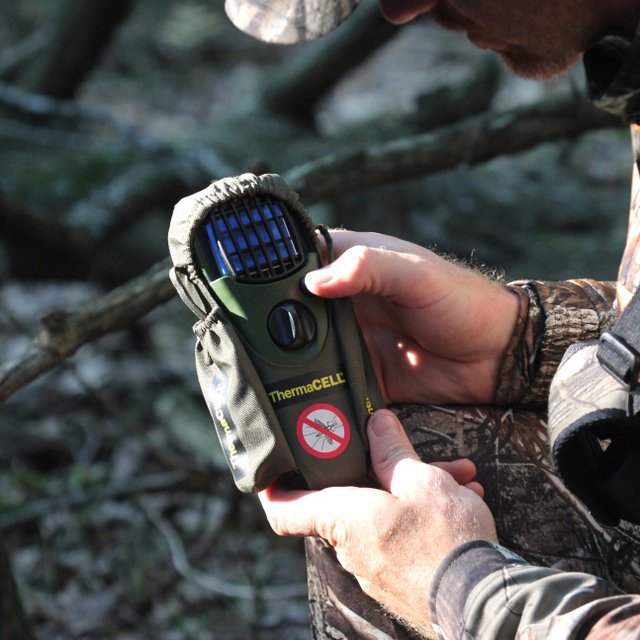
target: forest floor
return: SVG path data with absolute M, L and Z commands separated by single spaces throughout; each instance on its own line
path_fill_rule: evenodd
M 278 538 L 270 531 L 256 499 L 237 493 L 221 455 L 195 378 L 188 316 L 177 299 L 153 314 L 132 331 L 114 335 L 84 348 L 73 360 L 12 397 L 3 408 L 0 435 L 0 528 L 4 531 L 25 606 L 38 637 L 44 640 L 88 638 L 149 639 L 300 639 L 309 637 L 302 541 Z M 35 330 L 33 319 L 51 305 L 67 307 L 92 296 L 92 289 L 78 284 L 50 284 L 37 287 L 5 286 L 0 294 L 0 352 L 9 358 L 26 345 L 25 336 Z

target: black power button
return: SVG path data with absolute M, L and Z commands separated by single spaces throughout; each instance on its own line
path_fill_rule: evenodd
M 297 301 L 286 301 L 276 306 L 270 313 L 268 319 L 268 327 L 270 335 L 277 345 L 284 349 L 293 350 L 301 348 L 307 345 L 313 340 L 316 330 L 315 319 L 307 307 Z

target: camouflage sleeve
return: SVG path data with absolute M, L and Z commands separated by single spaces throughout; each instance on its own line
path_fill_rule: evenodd
M 524 560 L 498 545 L 483 541 L 476 541 L 461 546 L 449 555 L 442 564 L 432 586 L 430 605 L 430 613 L 435 630 L 446 640 L 466 639 L 501 640 L 512 638 L 527 638 L 531 640 L 605 640 L 614 638 L 629 637 L 623 632 L 640 628 L 640 596 L 624 594 L 608 582 L 588 574 L 568 572 L 527 565 Z
M 520 314 L 500 372 L 495 404 L 502 405 L 538 406 L 546 404 L 551 380 L 568 346 L 578 341 L 596 338 L 611 326 L 615 320 L 614 302 L 615 298 L 615 283 L 582 279 L 557 282 L 529 281 L 516 281 L 507 286 L 520 298 Z

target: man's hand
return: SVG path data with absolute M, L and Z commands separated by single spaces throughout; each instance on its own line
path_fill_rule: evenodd
M 498 374 L 507 345 L 513 333 L 518 312 L 518 298 L 504 286 L 464 267 L 450 262 L 415 244 L 379 234 L 333 231 L 334 249 L 338 258 L 331 264 L 306 276 L 305 283 L 311 293 L 324 297 L 353 296 L 357 317 L 370 351 L 383 393 L 388 402 L 412 402 L 491 403 L 495 397 Z
M 261 493 L 260 498 L 272 528 L 280 535 L 320 536 L 335 548 L 338 559 L 344 568 L 354 574 L 363 590 L 401 618 L 425 632 L 430 630 L 427 599 L 433 576 L 443 558 L 456 547 L 465 542 L 478 539 L 497 541 L 493 519 L 482 497 L 482 487 L 472 480 L 476 469 L 469 459 L 433 465 L 420 462 L 395 415 L 383 409 L 370 418 L 368 430 L 373 468 L 381 488 L 334 487 L 318 491 L 285 491 L 274 486 Z

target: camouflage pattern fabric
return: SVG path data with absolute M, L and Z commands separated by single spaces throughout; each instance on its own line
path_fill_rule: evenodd
M 615 295 L 615 285 L 588 280 L 563 282 L 522 282 L 511 285 L 521 300 L 521 314 L 501 373 L 501 400 L 512 406 L 427 407 L 414 404 L 395 408 L 412 443 L 423 460 L 430 461 L 469 457 L 478 467 L 478 478 L 485 488 L 485 498 L 495 518 L 500 542 L 533 564 L 565 570 L 586 572 L 609 580 L 626 591 L 640 593 L 640 528 L 626 523 L 614 528 L 600 526 L 558 479 L 551 462 L 545 403 L 553 376 L 568 345 L 580 340 L 594 338 L 610 327 L 615 318 L 612 308 Z M 382 610 L 380 606 L 361 591 L 354 578 L 340 567 L 330 547 L 319 539 L 308 539 L 306 543 L 313 637 L 334 639 L 377 638 L 409 639 L 417 637 Z
M 568 347 L 578 341 L 597 338 L 601 333 L 611 328 L 616 318 L 614 302 L 616 292 L 615 283 L 586 279 L 578 279 L 560 282 L 522 281 L 511 283 L 510 288 L 520 297 L 520 314 L 502 366 L 496 397 L 496 404 L 532 408 L 546 408 L 551 381 Z
M 624 595 L 610 582 L 585 573 L 569 572 L 529 565 L 505 548 L 486 541 L 473 541 L 459 547 L 444 560 L 434 580 L 436 595 L 430 599 L 432 620 L 443 621 L 443 625 L 436 623 L 440 636 L 447 639 L 488 640 L 524 639 L 529 640 L 630 640 L 638 638 L 639 622 L 637 615 L 640 596 Z M 461 593 L 467 594 L 464 604 L 460 604 Z M 462 576 L 464 589 L 459 588 Z
M 420 456 L 427 461 L 448 459 L 463 456 L 472 458 L 478 467 L 478 478 L 485 488 L 485 498 L 495 518 L 500 542 L 533 564 L 569 571 L 579 571 L 605 578 L 629 592 L 640 593 L 640 528 L 626 523 L 614 528 L 601 527 L 562 484 L 554 473 L 549 457 L 549 444 L 543 412 L 491 407 L 441 407 L 405 406 L 399 409 L 398 414 Z M 306 543 L 310 600 L 314 638 L 348 639 L 365 638 L 410 640 L 419 637 L 385 613 L 378 604 L 363 593 L 352 576 L 340 568 L 331 549 L 322 540 L 309 538 Z
M 357 8 L 359 0 L 337 0 L 326 2 L 315 0 L 271 0 L 267 3 L 263 0 L 225 0 L 225 11 L 236 27 L 250 35 L 266 42 L 281 44 L 291 44 L 315 40 L 327 34 L 338 26 Z

